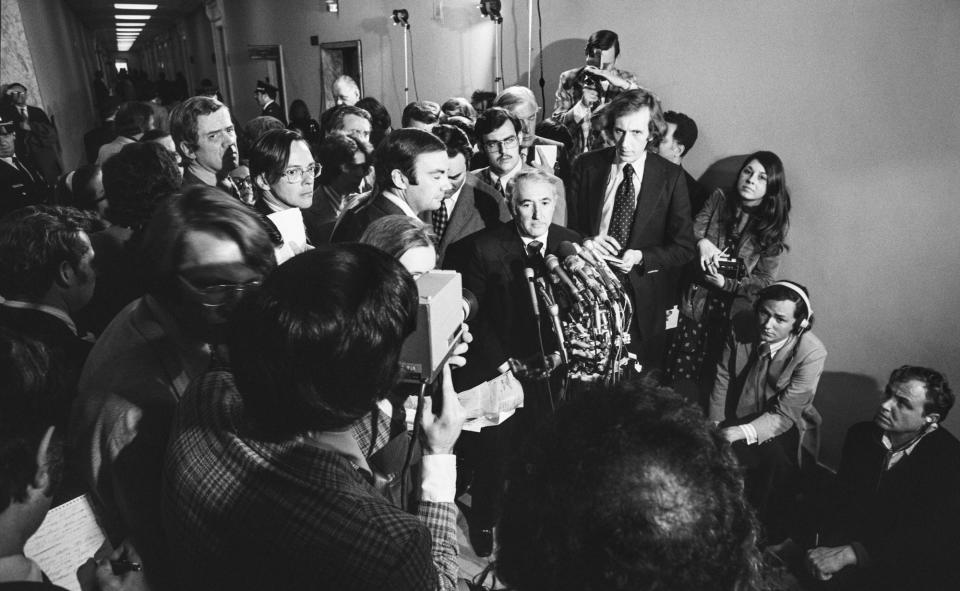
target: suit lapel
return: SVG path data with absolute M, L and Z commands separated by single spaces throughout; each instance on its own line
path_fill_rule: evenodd
M 593 202 L 593 218 L 591 219 L 590 232 L 593 236 L 599 234 L 606 189 L 615 153 L 613 148 L 606 148 L 598 156 L 597 166 L 594 170 L 588 185 L 589 189 L 589 194 Z
M 644 170 L 636 208 L 633 227 L 631 237 L 634 238 L 641 235 L 647 223 L 651 217 L 651 213 L 660 199 L 663 187 L 663 167 L 655 155 L 648 153 L 645 157 Z

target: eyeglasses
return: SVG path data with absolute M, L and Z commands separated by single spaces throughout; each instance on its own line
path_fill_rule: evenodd
M 262 280 L 253 280 L 245 283 L 237 284 L 225 284 L 209 286 L 201 288 L 196 286 L 182 275 L 178 274 L 178 279 L 183 286 L 196 297 L 203 306 L 209 308 L 218 308 L 231 303 L 236 302 L 243 293 L 248 290 L 259 288 L 262 284 Z
M 321 166 L 316 164 L 312 164 L 304 168 L 302 167 L 292 167 L 287 169 L 281 174 L 281 178 L 288 183 L 293 184 L 301 183 L 304 179 L 304 175 L 308 175 L 308 178 L 313 179 L 317 178 L 321 172 Z
M 250 176 L 242 177 L 238 176 L 230 178 L 239 189 L 246 189 L 252 186 L 252 180 Z
M 518 136 L 514 135 L 499 141 L 497 140 L 484 141 L 482 144 L 487 151 L 502 151 L 505 149 L 511 149 L 519 145 L 519 140 Z
M 9 90 L 5 92 L 8 95 L 25 95 L 27 91 L 19 90 Z

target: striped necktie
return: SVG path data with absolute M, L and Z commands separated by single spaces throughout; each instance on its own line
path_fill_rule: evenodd
M 446 204 L 447 200 L 443 199 L 440 206 L 432 215 L 432 220 L 434 232 L 436 234 L 438 242 L 442 241 L 449 220 L 449 216 Z

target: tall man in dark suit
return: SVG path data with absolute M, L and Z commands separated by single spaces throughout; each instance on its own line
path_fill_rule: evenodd
M 438 241 L 437 249 L 438 259 L 442 263 L 447 247 L 460 239 L 485 228 L 495 226 L 504 221 L 509 221 L 512 217 L 505 200 L 502 196 L 467 172 L 467 165 L 472 154 L 470 142 L 465 132 L 458 128 L 450 125 L 437 125 L 431 131 L 446 144 L 449 167 L 447 173 L 451 186 L 446 193 L 440 207 L 436 210 L 426 213 L 424 220 L 433 227 Z
M 0 110 L 0 116 L 3 120 L 16 122 L 16 149 L 21 158 L 42 174 L 45 183 L 53 187 L 63 170 L 59 140 L 56 128 L 41 108 L 27 105 L 27 89 L 22 83 L 12 83 L 6 87 Z
M 199 184 L 219 187 L 240 200 L 240 192 L 227 174 L 239 164 L 236 130 L 228 108 L 218 100 L 202 96 L 196 96 L 188 99 L 174 108 L 170 116 L 170 132 L 184 163 L 183 186 Z
M 353 242 L 359 238 L 371 221 L 387 215 L 407 215 L 416 219 L 427 212 L 438 209 L 451 185 L 447 175 L 448 165 L 447 149 L 442 141 L 431 133 L 418 129 L 399 129 L 387 136 L 374 152 L 376 184 L 367 202 L 342 214 L 332 233 L 331 242 Z
M 287 125 L 287 121 L 284 115 L 282 106 L 275 101 L 278 95 L 278 88 L 267 82 L 262 81 L 258 81 L 254 94 L 256 101 L 262 107 L 261 116 L 268 116 L 273 117 L 282 122 L 285 127 Z
M 551 223 L 557 200 L 563 196 L 562 182 L 556 177 L 537 168 L 517 174 L 510 205 L 515 219 L 480 231 L 450 246 L 443 266 L 461 272 L 464 287 L 476 295 L 479 302 L 479 313 L 471 327 L 475 339 L 467 355 L 467 364 L 456 372 L 455 383 L 459 392 L 495 380 L 504 380 L 510 358 L 526 361 L 542 352 L 537 333 L 543 334 L 543 349 L 548 353 L 557 348 L 545 313 L 539 328 L 532 308 L 525 268 L 532 268 L 536 274 L 545 274 L 544 256 L 556 252 L 561 241 L 579 241 L 579 233 Z M 481 556 L 489 555 L 492 549 L 492 529 L 499 516 L 508 457 L 516 443 L 515 438 L 519 416 L 512 416 L 498 426 L 485 427 L 478 433 L 464 432 L 458 447 L 465 463 L 474 468 L 474 475 L 471 489 L 470 536 L 475 552 Z M 524 408 L 521 413 L 533 414 L 548 404 L 545 383 L 523 384 Z
M 643 89 L 623 92 L 607 107 L 606 129 L 616 144 L 612 147 L 586 153 L 577 160 L 571 173 L 569 226 L 595 238 L 595 243 L 602 253 L 617 260 L 613 264 L 630 290 L 634 306 L 631 349 L 637 352 L 641 364 L 648 369 L 662 366 L 666 306 L 673 287 L 665 269 L 678 267 L 691 259 L 694 253 L 694 241 L 687 188 L 682 169 L 657 155 L 647 152 L 648 143 L 657 141 L 665 126 L 659 101 Z

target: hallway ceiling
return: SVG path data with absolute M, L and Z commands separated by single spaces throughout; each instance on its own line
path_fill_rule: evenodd
M 94 34 L 102 47 L 116 51 L 116 21 L 114 16 L 119 13 L 136 13 L 130 10 L 120 11 L 114 8 L 115 0 L 63 0 L 67 5 L 72 8 L 79 18 Z M 201 8 L 203 4 L 202 0 L 126 0 L 133 3 L 147 3 L 158 4 L 158 9 L 149 12 L 151 17 L 134 46 L 134 50 L 145 40 L 166 31 L 182 18 Z

